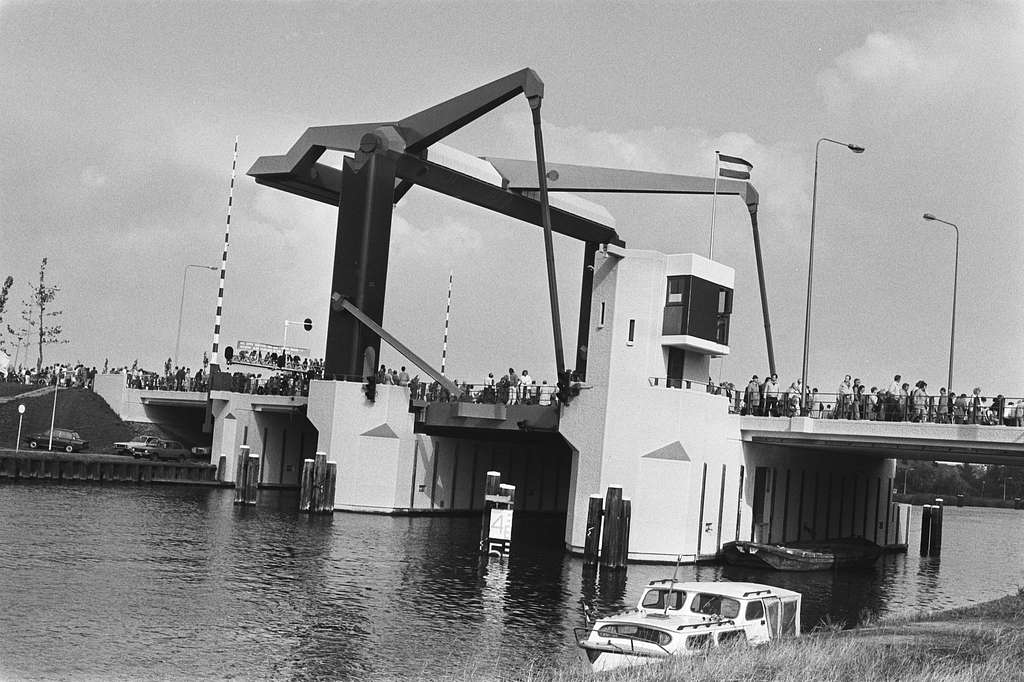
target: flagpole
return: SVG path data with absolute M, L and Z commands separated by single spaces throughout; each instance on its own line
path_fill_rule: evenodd
M 714 231 L 715 229 L 716 217 L 717 192 L 719 173 L 719 150 L 715 150 L 715 157 L 714 185 L 713 194 L 712 213 L 711 228 L 709 250 L 709 260 L 713 259 Z

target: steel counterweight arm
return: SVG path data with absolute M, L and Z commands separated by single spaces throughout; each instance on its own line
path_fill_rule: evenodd
M 525 68 L 405 118 L 394 124 L 406 141 L 406 150 L 410 153 L 419 152 L 480 117 L 522 93 L 531 101 L 542 98 L 544 86 L 538 75 L 530 68 Z
M 583 193 L 591 192 L 614 193 L 711 195 L 715 190 L 715 179 L 711 178 L 568 164 L 547 164 L 547 179 L 550 179 L 549 191 Z M 776 373 L 762 256 L 757 222 L 758 192 L 749 182 L 719 178 L 716 193 L 740 196 L 746 204 L 751 217 L 753 241 L 766 339 L 768 360 L 771 373 Z M 536 191 L 541 185 L 534 176 L 529 161 L 491 157 L 483 157 L 494 166 L 505 179 L 510 190 L 519 192 Z

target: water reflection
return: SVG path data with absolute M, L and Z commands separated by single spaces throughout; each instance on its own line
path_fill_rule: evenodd
M 563 526 L 543 517 L 517 516 L 511 557 L 479 561 L 479 518 L 409 517 L 339 514 L 332 517 L 299 515 L 294 494 L 262 491 L 257 507 L 234 506 L 231 491 L 207 488 L 111 487 L 19 483 L 0 486 L 0 591 L 6 597 L 0 615 L 0 678 L 131 678 L 192 679 L 199 677 L 368 679 L 373 678 L 425 678 L 478 661 L 494 662 L 487 671 L 526 671 L 577 660 L 572 629 L 586 625 L 580 599 L 602 614 L 634 605 L 647 581 L 672 576 L 674 566 L 631 565 L 627 571 L 584 570 L 580 559 L 566 556 L 559 547 Z M 768 583 L 803 592 L 805 629 L 822 620 L 855 624 L 865 615 L 945 608 L 1002 596 L 1024 583 L 1024 511 L 947 508 L 942 559 L 887 554 L 870 571 L 774 574 L 712 565 L 678 567 L 678 580 L 745 580 Z M 39 642 L 47 642 L 47 656 L 39 657 Z M 909 545 L 918 547 L 915 527 Z

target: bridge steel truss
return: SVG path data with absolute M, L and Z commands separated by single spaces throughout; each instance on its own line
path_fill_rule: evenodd
M 565 373 L 551 239 L 553 231 L 585 242 L 576 368 L 585 377 L 589 329 L 594 257 L 601 244 L 626 245 L 613 227 L 548 205 L 547 191 L 641 193 L 712 194 L 715 179 L 561 164 L 546 166 L 539 118 L 544 85 L 533 69 L 523 69 L 398 121 L 309 127 L 284 156 L 261 156 L 247 172 L 258 183 L 338 207 L 337 234 L 332 280 L 332 299 L 348 301 L 349 306 L 334 305 L 328 325 L 324 375 L 364 376 L 375 368 L 382 336 L 349 311 L 352 306 L 379 326 L 383 320 L 393 207 L 414 184 L 543 228 L 557 370 L 561 379 Z M 532 110 L 537 161 L 485 158 L 505 180 L 501 187 L 428 160 L 430 146 L 520 94 L 526 97 Z M 743 196 L 751 216 L 770 369 L 774 374 L 775 367 L 756 215 L 758 195 L 750 183 L 719 179 L 717 193 Z M 327 150 L 350 152 L 340 169 L 318 162 Z M 433 377 L 437 372 L 423 366 Z

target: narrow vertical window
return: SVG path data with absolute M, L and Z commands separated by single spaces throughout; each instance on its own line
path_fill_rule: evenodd
M 602 301 L 600 305 L 599 327 L 603 327 L 605 324 L 605 319 L 606 303 Z
M 633 343 L 635 336 L 635 319 L 629 319 L 628 339 L 628 343 Z

